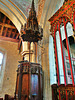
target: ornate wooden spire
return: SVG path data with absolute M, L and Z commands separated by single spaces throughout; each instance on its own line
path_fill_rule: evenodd
M 42 33 L 43 35 L 42 31 L 43 32 L 42 28 L 39 28 L 37 19 L 36 14 L 35 8 L 34 5 L 34 0 L 32 0 L 32 3 L 31 8 L 29 12 L 29 17 L 27 19 L 27 25 L 26 23 L 23 29 L 23 26 L 21 30 L 22 36 L 23 41 L 36 42 L 37 42 L 42 39 Z
M 32 0 L 32 7 L 30 7 L 34 10 L 35 9 L 34 4 L 34 0 Z

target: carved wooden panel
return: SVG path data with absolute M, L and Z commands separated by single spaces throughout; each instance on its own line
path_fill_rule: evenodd
M 55 85 L 52 85 L 52 92 L 53 90 L 52 95 L 52 100 L 71 100 L 75 100 L 75 87 L 73 85 L 69 85 L 65 86 L 64 84 L 59 86 Z M 59 98 L 60 98 L 61 99 L 59 99 Z
M 59 20 L 65 17 L 66 19 L 70 19 L 67 21 L 69 21 L 73 24 L 74 21 L 73 18 L 75 10 L 75 0 L 69 0 L 66 2 L 65 3 L 53 16 L 49 19 L 49 21 L 51 25 L 51 32 L 53 32 L 55 28 L 57 22 L 58 24 Z M 65 22 L 66 22 L 66 21 L 65 20 Z
M 19 99 L 24 100 L 29 100 L 29 96 L 31 100 L 42 100 L 42 96 L 43 98 L 42 94 L 43 90 L 42 92 L 42 69 L 40 64 L 35 63 L 23 62 L 24 61 L 20 62 L 21 63 L 18 67 L 17 74 L 18 75 L 16 85 L 16 90 L 15 97 L 17 100 L 21 100 Z

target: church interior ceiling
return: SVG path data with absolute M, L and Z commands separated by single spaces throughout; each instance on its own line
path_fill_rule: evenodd
M 14 24 L 20 33 L 21 24 L 22 25 L 24 25 L 24 22 L 25 24 L 29 13 L 29 11 L 31 7 L 32 0 L 0 0 L 0 11 L 10 19 Z M 34 0 L 36 13 L 37 15 L 38 21 L 40 24 L 41 17 L 42 15 L 45 2 L 45 0 Z
M 31 5 L 32 0 L 10 0 L 15 4 L 24 12 L 27 17 L 28 15 Z M 35 5 L 35 9 L 37 13 L 38 17 L 38 21 L 40 21 L 41 16 L 45 2 L 45 0 L 34 0 Z
M 17 5 L 28 17 L 28 13 L 29 11 L 31 6 L 32 0 L 10 0 Z M 35 4 L 35 8 L 37 11 L 38 0 L 34 0 Z
M 9 18 L 4 15 L 4 14 L 0 12 L 0 39 L 8 41 L 17 42 L 19 42 L 19 33 L 15 26 L 14 25 L 10 20 Z

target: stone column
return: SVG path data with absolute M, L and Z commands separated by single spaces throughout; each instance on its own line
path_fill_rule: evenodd
M 52 100 L 52 90 L 51 90 L 51 85 L 50 85 L 50 72 L 49 72 L 49 42 L 47 41 L 45 39 L 42 41 L 43 43 L 42 43 L 44 45 L 40 46 L 41 50 L 40 52 L 41 52 L 41 55 L 40 56 L 41 56 L 40 58 L 41 58 L 41 65 L 42 65 L 42 69 L 43 69 L 43 100 Z M 47 38 L 49 40 L 49 38 Z M 44 42 L 43 41 L 44 41 Z M 39 50 L 38 50 L 39 51 Z
M 21 43 L 23 43 L 22 56 L 24 53 L 24 60 L 28 60 L 29 62 L 29 48 L 28 44 L 29 46 L 28 42 L 24 41 Z M 31 42 L 31 46 L 30 51 L 31 55 L 30 53 L 30 60 L 31 62 L 35 62 L 34 55 L 35 54 L 34 51 L 34 44 L 35 43 Z

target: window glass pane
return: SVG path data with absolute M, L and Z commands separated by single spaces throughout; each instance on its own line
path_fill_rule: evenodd
M 69 69 L 68 71 L 68 75 L 71 75 L 71 71 Z
M 71 69 L 70 68 L 70 66 L 68 62 L 67 64 L 67 68 Z
M 0 72 L 1 70 L 1 64 L 0 66 Z
M 74 69 L 74 75 L 75 73 L 75 65 L 73 65 Z
M 60 40 L 59 31 L 57 31 L 56 34 L 56 40 L 57 52 L 58 61 L 59 69 L 60 80 L 60 84 L 64 84 L 64 78 L 63 67 L 62 54 L 61 49 L 61 45 Z
M 0 64 L 2 64 L 3 56 L 2 52 L 1 54 L 0 52 Z
M 57 84 L 56 77 L 56 70 L 55 63 L 54 50 L 53 42 L 53 38 L 50 34 L 49 41 L 49 58 L 50 70 L 50 84 L 52 85 L 53 84 Z

